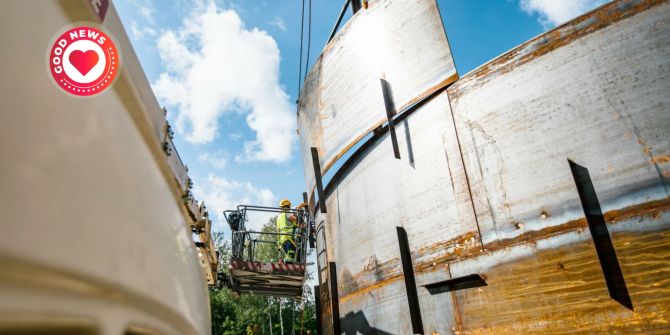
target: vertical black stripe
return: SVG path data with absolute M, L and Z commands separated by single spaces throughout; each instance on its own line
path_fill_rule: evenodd
M 337 335 L 341 334 L 340 322 L 339 311 L 339 296 L 337 284 L 337 275 L 336 266 L 335 262 L 329 262 L 329 268 L 330 286 L 331 304 L 333 324 L 333 334 Z
M 308 237 L 309 247 L 313 250 L 316 246 L 316 237 L 314 229 L 315 229 L 314 225 L 312 223 L 312 219 L 308 217 L 313 215 L 309 205 L 307 192 L 303 192 L 302 194 L 303 198 L 303 203 L 306 207 L 305 208 L 308 218 L 306 224 L 308 224 L 308 228 L 307 230 L 308 234 L 307 239 Z
M 315 199 L 315 194 L 316 193 L 312 192 L 308 202 L 308 209 L 313 218 L 316 214 L 315 204 L 316 200 Z
M 352 14 L 356 14 L 357 11 L 361 9 L 362 6 L 361 1 L 362 0 L 351 0 L 352 10 Z
M 395 113 L 395 108 L 388 82 L 382 78 L 380 79 L 381 83 L 383 96 L 387 118 L 388 125 L 393 147 L 394 155 L 396 159 L 400 159 L 399 147 L 395 130 L 394 122 L 393 117 Z
M 416 286 L 408 240 L 406 232 L 403 227 L 397 227 L 397 231 L 402 264 L 409 307 L 413 331 L 414 334 L 423 334 L 423 328 L 418 296 Z
M 318 202 L 320 207 L 321 213 L 326 213 L 325 198 L 323 192 L 323 188 L 321 174 L 321 170 L 319 161 L 319 157 L 318 153 L 317 148 L 311 146 L 311 153 L 314 170 L 314 176 L 315 174 L 317 192 L 318 198 Z
M 320 286 L 315 284 L 314 288 L 315 308 L 316 320 L 317 330 L 317 334 L 321 334 L 323 333 L 321 320 L 321 306 L 320 297 L 321 299 Z
M 608 230 L 598 199 L 587 168 L 579 165 L 570 160 L 568 160 L 576 185 L 589 228 L 606 282 L 610 297 L 632 311 L 633 307 L 625 282 Z

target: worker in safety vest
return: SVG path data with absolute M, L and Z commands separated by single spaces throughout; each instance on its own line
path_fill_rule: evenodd
M 277 216 L 276 223 L 277 232 L 284 235 L 279 235 L 278 242 L 278 246 L 284 253 L 284 262 L 295 262 L 296 246 L 295 235 L 298 228 L 297 221 L 297 217 L 293 214 L 288 213 L 288 211 L 291 207 L 291 202 L 287 199 L 280 200 L 279 206 L 283 211 Z

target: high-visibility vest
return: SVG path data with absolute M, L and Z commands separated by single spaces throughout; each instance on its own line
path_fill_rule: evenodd
M 287 218 L 287 213 L 280 213 L 277 217 L 276 222 L 277 232 L 283 234 L 290 234 L 288 235 L 279 235 L 278 242 L 281 246 L 287 240 L 291 241 L 294 244 L 293 236 L 295 232 L 296 224 Z

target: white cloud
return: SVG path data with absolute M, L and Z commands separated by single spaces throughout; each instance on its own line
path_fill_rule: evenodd
M 529 14 L 539 14 L 538 20 L 543 26 L 546 29 L 559 25 L 608 1 L 609 0 L 520 0 L 520 5 L 522 9 Z
M 154 23 L 153 17 L 154 9 L 153 3 L 149 0 L 127 0 L 127 2 L 133 6 L 138 13 L 148 21 Z
M 268 23 L 273 26 L 274 26 L 283 31 L 287 31 L 286 24 L 285 26 L 285 21 L 280 17 L 276 16 Z
M 153 9 L 149 7 L 145 6 L 143 6 L 139 8 L 139 13 L 146 19 L 151 22 L 152 20 L 153 22 Z
M 240 140 L 243 136 L 240 132 L 233 132 L 229 134 L 229 139 L 236 142 Z
M 156 30 L 150 27 L 143 27 L 142 30 L 147 36 L 153 37 L 157 36 L 157 34 Z
M 150 27 L 144 27 L 140 28 L 136 21 L 132 20 L 130 26 L 131 34 L 135 40 L 142 40 L 145 36 L 148 37 L 155 37 L 157 34 L 156 30 Z
M 227 229 L 227 224 L 223 215 L 224 210 L 236 209 L 237 205 L 244 205 L 275 206 L 276 197 L 269 189 L 256 187 L 249 182 L 242 182 L 228 179 L 211 173 L 205 182 L 196 181 L 193 190 L 195 197 L 200 201 L 204 201 L 210 215 L 214 220 L 214 230 L 219 231 Z M 267 222 L 270 217 L 276 215 L 266 213 L 252 216 L 247 224 L 247 228 L 257 229 Z
M 294 108 L 279 81 L 280 52 L 274 39 L 265 32 L 256 28 L 246 28 L 237 13 L 232 10 L 221 10 L 211 3 L 207 6 L 196 6 L 179 30 L 162 32 L 158 42 L 158 50 L 167 72 L 162 73 L 153 85 L 157 96 L 168 106 L 177 107 L 176 130 L 192 143 L 208 143 L 217 138 L 220 118 L 228 113 L 246 112 L 246 124 L 256 135 L 255 140 L 245 142 L 241 157 L 245 160 L 284 162 L 290 158 L 296 138 Z
M 227 159 L 223 153 L 213 153 L 205 152 L 198 157 L 198 159 L 201 163 L 212 167 L 218 169 L 222 169 L 226 167 L 227 163 Z

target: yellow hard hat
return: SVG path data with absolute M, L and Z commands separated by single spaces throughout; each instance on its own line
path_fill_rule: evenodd
M 289 207 L 290 209 L 291 205 L 291 202 L 287 199 L 282 199 L 279 204 L 279 207 Z

